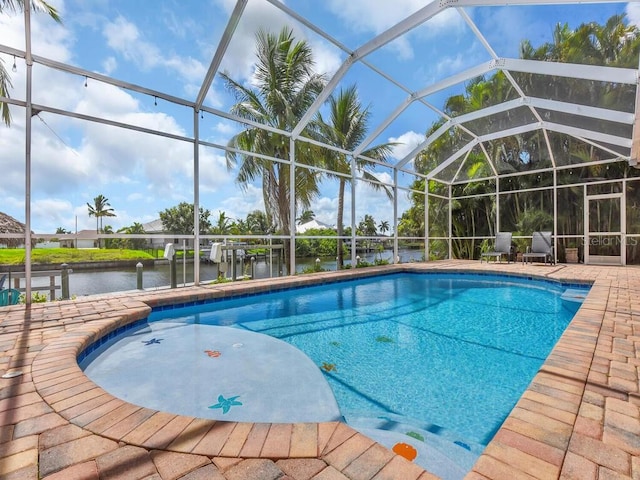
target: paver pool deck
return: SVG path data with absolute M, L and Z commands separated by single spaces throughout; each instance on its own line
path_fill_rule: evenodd
M 73 480 L 82 479 L 345 480 L 423 480 L 438 478 L 341 423 L 274 424 L 222 422 L 169 414 L 126 403 L 101 389 L 86 377 L 77 365 L 76 356 L 88 345 L 117 328 L 148 315 L 150 307 L 260 291 L 390 271 L 417 270 L 467 270 L 521 274 L 570 281 L 594 281 L 586 300 L 531 384 L 466 478 L 471 479 L 640 479 L 640 267 L 485 263 L 465 261 L 440 261 L 296 276 L 276 279 L 85 297 L 67 301 L 0 308 L 0 383 L 0 480 L 21 479 Z M 3 378 L 18 371 L 23 373 L 12 378 Z

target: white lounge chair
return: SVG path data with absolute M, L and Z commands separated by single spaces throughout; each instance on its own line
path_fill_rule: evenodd
M 527 252 L 522 255 L 523 263 L 531 262 L 535 259 L 539 259 L 545 263 L 555 264 L 555 259 L 554 250 L 552 242 L 552 232 L 533 232 L 531 247 L 527 247 Z
M 496 237 L 493 250 L 486 252 L 481 253 L 480 260 L 486 259 L 488 263 L 490 258 L 495 258 L 496 261 L 502 261 L 502 256 L 507 255 L 507 261 L 509 264 L 511 257 L 511 252 L 512 232 L 500 232 L 496 234 Z

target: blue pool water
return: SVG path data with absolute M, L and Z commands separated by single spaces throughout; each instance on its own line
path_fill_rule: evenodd
M 136 351 L 126 358 L 128 372 L 132 370 L 131 359 L 142 358 L 141 376 L 133 381 L 141 391 L 151 363 L 167 361 L 166 369 L 187 351 L 162 352 L 158 361 L 137 354 L 155 343 L 169 345 L 174 334 L 190 340 L 190 350 L 200 355 L 191 364 L 221 365 L 235 354 L 242 366 L 242 372 L 260 370 L 260 378 L 281 372 L 291 379 L 290 369 L 305 362 L 291 358 L 289 352 L 272 355 L 285 362 L 274 368 L 265 363 L 269 352 L 278 352 L 278 344 L 264 347 L 257 353 L 251 351 L 253 335 L 241 341 L 220 341 L 222 337 L 207 333 L 207 326 L 222 326 L 248 333 L 264 334 L 298 348 L 315 365 L 316 373 L 300 373 L 292 390 L 301 389 L 306 380 L 315 384 L 321 383 L 313 375 L 320 371 L 332 389 L 341 415 L 350 424 L 389 446 L 403 439 L 420 450 L 423 443 L 435 448 L 445 464 L 449 458 L 461 465 L 460 470 L 445 465 L 439 473 L 432 465 L 422 464 L 445 478 L 461 478 L 496 432 L 546 358 L 581 304 L 575 300 L 588 291 L 586 287 L 516 277 L 463 274 L 397 274 L 283 291 L 153 312 L 147 325 L 123 342 Z M 114 347 L 107 345 L 81 362 L 89 376 L 114 394 L 111 387 L 100 382 L 123 366 L 99 359 Z M 228 385 L 221 402 L 235 412 L 247 411 L 249 391 Z M 277 395 L 290 387 L 280 386 L 263 394 L 288 407 Z M 210 373 L 206 384 L 222 382 L 220 371 Z M 219 360 L 208 361 L 202 352 L 218 352 Z M 243 406 L 227 402 L 234 397 L 245 402 Z M 113 381 L 122 383 L 122 375 L 113 375 Z M 258 418 L 235 417 L 240 420 L 262 421 Z M 264 404 L 263 410 L 274 410 L 273 404 Z M 108 371 L 100 377 L 99 365 Z M 196 387 L 179 386 L 180 392 Z M 321 399 L 324 393 L 308 393 Z M 221 415 L 220 401 L 214 409 Z

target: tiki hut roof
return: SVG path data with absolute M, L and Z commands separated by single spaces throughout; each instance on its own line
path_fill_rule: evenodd
M 25 225 L 14 218 L 0 211 L 0 234 L 24 234 L 25 230 Z M 24 239 L 12 238 L 0 238 L 0 244 L 5 245 L 8 247 L 17 247 L 24 244 Z

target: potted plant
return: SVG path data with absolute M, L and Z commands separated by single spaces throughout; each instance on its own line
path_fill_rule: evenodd
M 578 248 L 575 242 L 571 240 L 565 248 L 565 259 L 566 263 L 578 263 L 579 259 L 578 252 Z
M 524 238 L 514 238 L 512 242 L 513 247 L 515 250 L 515 262 L 522 262 L 522 255 L 526 252 L 527 248 L 530 244 L 530 239 Z M 520 235 L 517 231 L 514 235 Z

